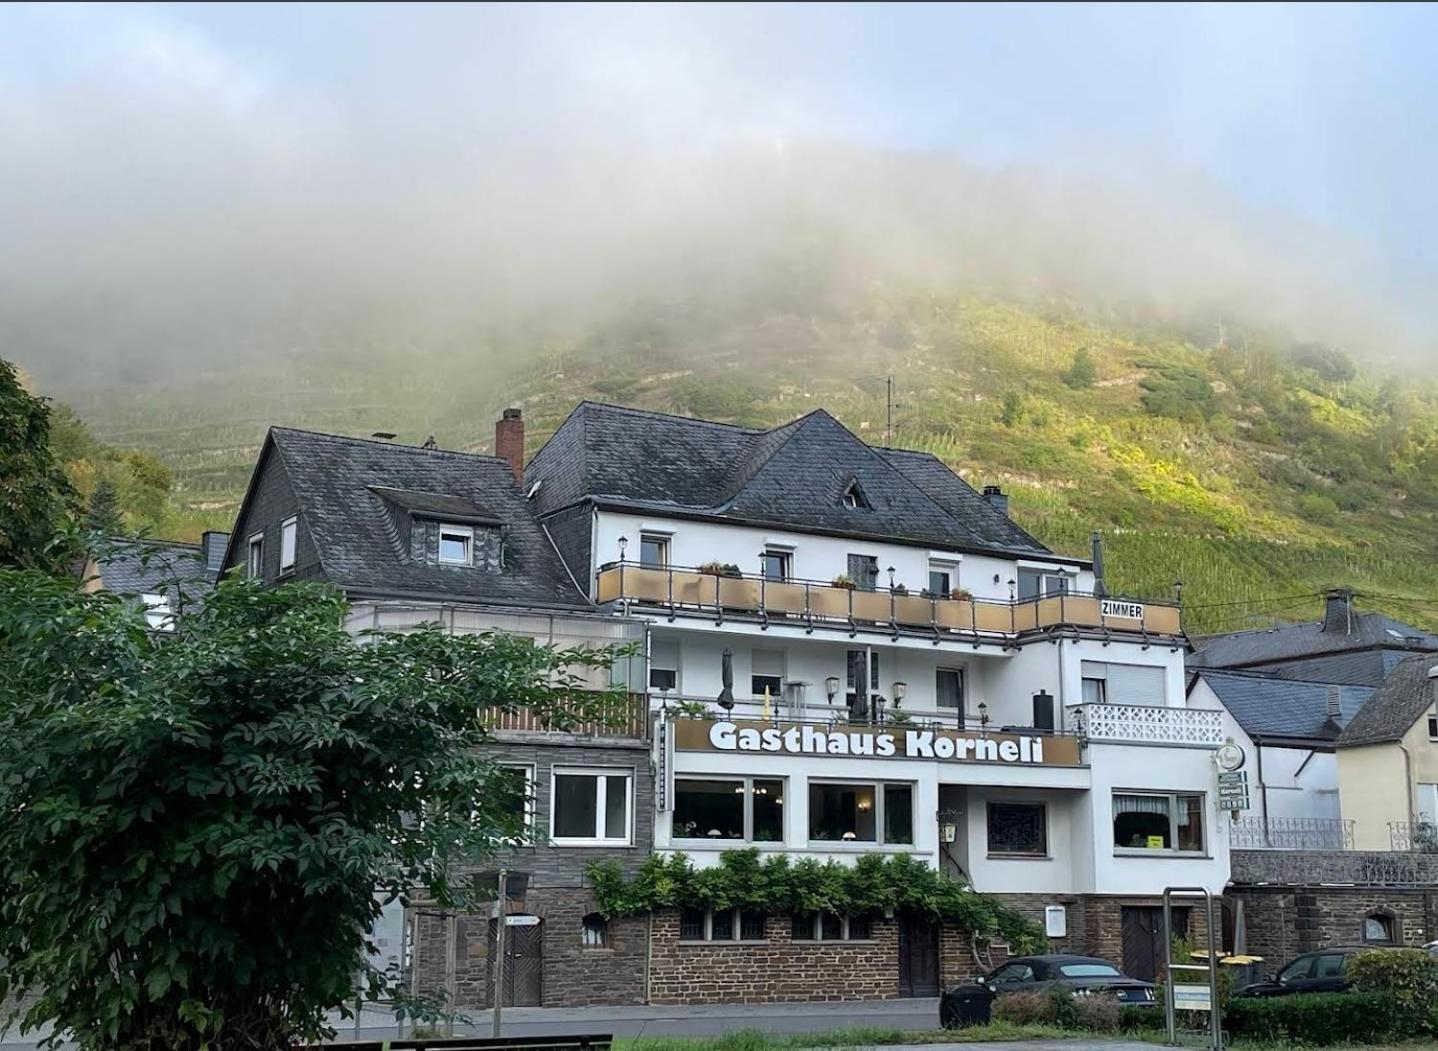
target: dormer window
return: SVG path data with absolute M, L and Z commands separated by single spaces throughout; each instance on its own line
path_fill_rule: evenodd
M 857 481 L 850 481 L 843 494 L 842 501 L 844 506 L 851 509 L 870 509 L 871 505 L 862 490 Z
M 473 547 L 474 539 L 472 527 L 468 526 L 440 524 L 439 531 L 438 560 L 441 564 L 462 565 L 471 565 L 473 560 Z

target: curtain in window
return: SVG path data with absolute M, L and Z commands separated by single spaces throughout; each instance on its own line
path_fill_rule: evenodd
M 1113 810 L 1114 816 L 1132 813 L 1168 815 L 1169 811 L 1169 799 L 1165 796 L 1115 795 L 1113 797 Z

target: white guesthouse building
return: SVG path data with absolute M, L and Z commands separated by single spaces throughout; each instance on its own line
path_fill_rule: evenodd
M 1101 953 L 1141 976 L 1152 974 L 1161 949 L 1157 905 L 1165 885 L 1202 886 L 1219 895 L 1229 875 L 1228 815 L 1218 805 L 1214 751 L 1225 739 L 1222 712 L 1185 704 L 1184 639 L 1176 605 L 1108 596 L 1092 562 L 1056 555 L 1012 522 L 1000 491 L 977 492 L 931 455 L 870 447 L 821 410 L 768 432 L 584 402 L 533 457 L 524 474 L 529 499 L 579 587 L 605 610 L 648 621 L 649 702 L 656 721 L 654 850 L 686 852 L 702 865 L 739 846 L 802 857 L 850 859 L 869 851 L 915 855 L 1015 904 L 1047 924 L 1053 948 Z M 952 979 L 941 933 L 898 917 L 900 991 L 919 996 Z M 680 945 L 746 939 L 743 918 L 697 914 L 681 919 Z M 814 940 L 872 936 L 868 927 L 815 918 Z M 797 920 L 791 938 L 809 939 Z

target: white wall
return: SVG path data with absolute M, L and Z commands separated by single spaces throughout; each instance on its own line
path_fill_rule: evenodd
M 956 586 L 969 590 L 976 598 L 1007 600 L 1011 596 L 1007 581 L 1015 579 L 1019 560 L 874 541 L 848 539 L 723 524 L 601 511 L 597 513 L 592 573 L 602 564 L 619 560 L 619 536 L 628 538 L 627 559 L 638 561 L 640 533 L 650 531 L 671 534 L 670 561 L 674 566 L 693 567 L 713 561 L 736 564 L 746 575 L 760 572 L 760 552 L 769 545 L 792 548 L 794 578 L 825 582 L 848 572 L 848 554 L 873 555 L 880 565 L 880 587 L 888 587 L 887 567 L 894 566 L 894 579 L 915 594 L 927 587 L 930 558 L 958 565 Z M 1077 590 L 1092 590 L 1092 573 L 1084 571 L 1074 580 Z M 1024 559 L 1023 565 L 1060 567 L 1063 563 Z
M 1075 864 L 1075 840 L 1088 837 L 1087 825 L 1079 823 L 1079 793 L 1016 788 L 973 786 L 968 789 L 966 813 L 968 872 L 975 888 L 982 892 L 1027 893 L 1074 893 L 1079 876 Z M 1047 804 L 1048 855 L 1043 858 L 992 857 L 988 853 L 987 804 L 991 802 L 1042 802 Z

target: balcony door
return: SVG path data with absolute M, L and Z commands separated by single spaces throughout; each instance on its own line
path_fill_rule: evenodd
M 936 670 L 936 704 L 941 713 L 947 714 L 951 712 L 955 715 L 957 729 L 965 725 L 964 685 L 964 674 L 962 669 L 940 668 Z
M 879 569 L 877 557 L 868 555 L 854 554 L 849 554 L 847 563 L 848 569 L 847 575 L 858 590 L 871 591 L 876 590 L 879 574 Z

